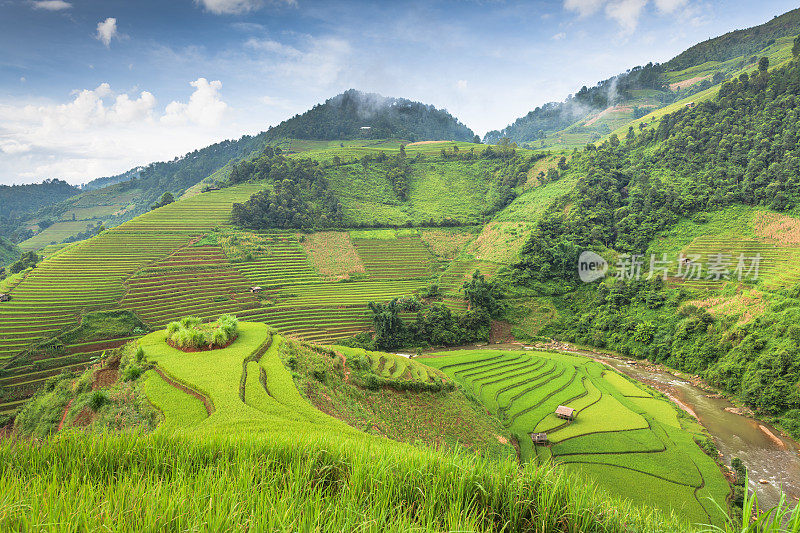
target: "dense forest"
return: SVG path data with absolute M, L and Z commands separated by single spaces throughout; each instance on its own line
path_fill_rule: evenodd
M 713 383 L 741 396 L 768 413 L 784 416 L 783 424 L 800 432 L 800 390 L 794 385 L 800 372 L 800 336 L 796 326 L 800 305 L 800 286 L 775 296 L 775 303 L 765 316 L 745 325 L 725 323 L 702 310 L 685 305 L 687 293 L 660 285 L 659 281 L 602 283 L 587 296 L 585 287 L 579 287 L 575 266 L 581 250 L 618 253 L 644 253 L 654 236 L 682 218 L 736 204 L 764 206 L 780 211 L 792 208 L 799 201 L 800 151 L 800 66 L 796 60 L 785 67 L 769 71 L 767 59 L 761 59 L 758 71 L 723 84 L 717 99 L 664 116 L 656 127 L 649 127 L 637 134 L 632 128 L 624 141 L 613 137 L 598 148 L 591 145 L 571 159 L 585 174 L 572 192 L 555 203 L 537 225 L 514 272 L 518 283 L 555 295 L 570 312 L 549 328 L 548 333 L 573 341 L 613 349 L 625 354 L 646 357 L 691 372 L 703 373 Z
M 0 218 L 10 219 L 34 212 L 42 207 L 56 203 L 75 195 L 81 192 L 78 188 L 69 184 L 65 181 L 56 179 L 48 179 L 39 183 L 20 185 L 0 185 Z
M 703 42 L 693 46 L 663 65 L 670 71 L 678 71 L 711 61 L 723 62 L 740 56 L 745 57 L 755 54 L 774 43 L 777 38 L 797 35 L 800 31 L 800 9 L 795 9 L 782 15 L 774 17 L 771 21 L 761 25 L 742 30 L 737 30 Z
M 313 107 L 308 111 L 267 130 L 268 139 L 295 138 L 302 139 L 335 140 L 367 138 L 396 138 L 412 141 L 435 140 L 452 140 L 472 142 L 476 134 L 446 111 L 437 109 L 432 106 L 400 98 L 390 98 L 351 89 Z
M 282 155 L 280 150 L 267 145 L 260 157 L 233 166 L 229 179 L 234 184 L 252 180 L 258 181 L 267 180 L 269 188 L 254 194 L 246 203 L 233 203 L 232 218 L 235 224 L 252 229 L 273 228 L 303 228 L 340 226 L 342 219 L 342 211 L 338 200 L 330 190 L 319 163 L 308 159 L 289 159 Z

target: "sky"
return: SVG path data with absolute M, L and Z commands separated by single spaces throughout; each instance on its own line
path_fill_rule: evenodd
M 159 160 L 168 160 L 218 141 L 258 133 L 349 88 L 420 101 L 446 109 L 479 134 L 502 127 L 548 101 L 561 101 L 584 85 L 591 85 L 634 66 L 666 61 L 697 42 L 734 30 L 759 24 L 798 6 L 794 0 L 547 0 L 536 1 L 468 0 L 372 2 L 336 0 L 0 0 L 0 184 L 29 183 L 57 177 L 78 184 Z

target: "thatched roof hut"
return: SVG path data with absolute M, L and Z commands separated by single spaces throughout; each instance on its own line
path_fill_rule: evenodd
M 534 444 L 547 444 L 548 442 L 548 437 L 546 433 L 531 433 L 530 435 L 532 440 Z
M 263 291 L 262 287 L 258 286 L 253 286 L 248 290 L 252 293 L 259 293 Z
M 567 406 L 559 405 L 555 411 L 555 415 L 559 418 L 567 420 L 573 420 L 575 416 L 575 409 Z

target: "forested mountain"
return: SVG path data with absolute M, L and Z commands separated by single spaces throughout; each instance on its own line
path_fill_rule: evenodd
M 676 71 L 681 70 L 710 61 L 724 61 L 738 57 L 746 57 L 756 53 L 774 43 L 777 38 L 789 36 L 793 37 L 800 33 L 800 7 L 777 17 L 764 24 L 747 29 L 734 31 L 708 40 L 693 46 L 663 65 L 668 71 Z
M 488 132 L 484 138 L 485 143 L 495 143 L 505 136 L 518 143 L 526 143 L 543 139 L 553 133 L 566 129 L 593 114 L 597 114 L 614 106 L 625 106 L 634 107 L 630 119 L 634 119 L 648 113 L 644 108 L 659 108 L 724 81 L 731 73 L 756 61 L 755 55 L 775 44 L 777 39 L 796 36 L 800 31 L 800 9 L 796 9 L 759 26 L 743 30 L 738 30 L 693 46 L 664 64 L 649 64 L 643 67 L 636 67 L 615 77 L 600 82 L 593 87 L 583 87 L 574 95 L 561 102 L 552 102 L 536 108 L 503 129 Z M 722 63 L 736 58 L 742 59 L 737 64 L 712 66 L 675 78 L 677 72 L 711 62 Z M 581 130 L 590 129 L 598 133 L 598 137 L 611 131 L 604 131 L 590 119 Z M 677 86 L 671 84 L 685 80 L 687 85 L 679 90 Z M 638 106 L 646 101 L 645 107 Z
M 444 140 L 473 141 L 475 133 L 446 111 L 424 104 L 401 98 L 391 98 L 372 93 L 365 93 L 351 89 L 327 100 L 301 115 L 297 115 L 268 130 L 267 135 L 269 139 L 291 138 L 325 140 L 338 140 L 364 138 L 397 138 L 411 141 Z
M 716 99 L 664 116 L 657 126 L 634 132 L 621 142 L 614 136 L 598 148 L 590 145 L 570 162 L 582 172 L 577 187 L 550 207 L 526 245 L 516 271 L 517 282 L 557 295 L 584 291 L 583 297 L 564 298 L 564 314 L 547 330 L 556 336 L 658 361 L 689 372 L 704 372 L 708 380 L 767 412 L 783 416 L 782 425 L 800 432 L 800 389 L 795 385 L 800 371 L 800 332 L 795 325 L 800 311 L 800 285 L 768 295 L 774 305 L 753 321 L 733 324 L 687 302 L 687 293 L 665 286 L 660 276 L 648 281 L 624 280 L 588 289 L 577 282 L 576 260 L 582 250 L 592 249 L 605 254 L 645 254 L 657 236 L 664 237 L 676 223 L 689 217 L 701 221 L 730 206 L 752 206 L 779 212 L 793 209 L 800 201 L 798 191 L 800 167 L 800 65 L 796 59 L 787 66 L 770 71 L 765 57 L 756 72 L 725 83 Z M 776 234 L 790 245 L 793 237 L 788 228 Z M 733 215 L 728 224 L 745 224 L 740 215 Z
M 39 183 L 20 185 L 0 185 L 0 218 L 18 217 L 35 211 L 42 207 L 56 203 L 79 193 L 80 190 L 64 181 L 56 179 L 49 179 Z

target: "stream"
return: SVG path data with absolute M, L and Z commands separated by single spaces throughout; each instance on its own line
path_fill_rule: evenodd
M 677 377 L 668 372 L 631 364 L 617 358 L 598 356 L 621 372 L 670 396 L 684 407 L 688 407 L 713 437 L 719 450 L 723 455 L 723 460 L 728 466 L 733 457 L 739 457 L 749 470 L 750 489 L 758 495 L 761 509 L 770 508 L 778 503 L 781 488 L 793 505 L 800 499 L 800 446 L 797 442 L 781 435 L 779 431 L 766 423 L 725 410 L 735 406 L 727 399 L 711 396 L 704 390 L 683 379 Z M 766 434 L 759 426 L 767 428 L 781 444 Z
M 781 434 L 779 430 L 764 422 L 725 410 L 735 407 L 729 400 L 712 395 L 688 381 L 651 365 L 644 361 L 633 364 L 614 356 L 564 347 L 560 348 L 546 347 L 551 350 L 577 354 L 603 361 L 619 371 L 666 394 L 686 411 L 695 416 L 713 437 L 725 465 L 730 465 L 732 458 L 739 457 L 748 469 L 750 489 L 758 495 L 760 509 L 769 509 L 778 503 L 782 489 L 792 507 L 800 501 L 800 444 Z M 447 351 L 459 349 L 485 349 L 516 350 L 532 348 L 514 342 L 489 345 L 476 345 L 437 349 L 437 351 Z M 776 439 L 771 438 L 758 426 L 764 426 Z

